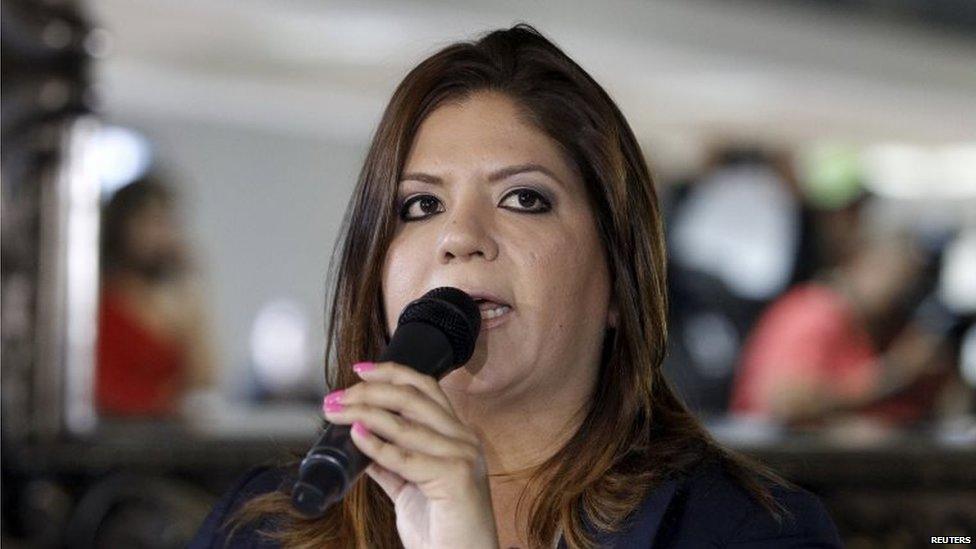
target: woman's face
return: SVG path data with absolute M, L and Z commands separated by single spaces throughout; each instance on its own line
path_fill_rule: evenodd
M 562 156 L 555 140 L 519 119 L 514 102 L 499 93 L 478 93 L 459 103 L 445 104 L 429 115 L 420 127 L 405 164 L 398 191 L 399 217 L 396 233 L 385 258 L 382 275 L 383 298 L 389 333 L 394 331 L 399 314 L 408 303 L 436 287 L 455 286 L 472 294 L 487 293 L 510 307 L 500 317 L 482 310 L 482 328 L 473 358 L 441 381 L 445 389 L 470 393 L 531 392 L 589 379 L 598 366 L 604 333 L 615 314 L 610 312 L 611 283 L 603 251 L 581 177 Z
M 131 215 L 125 224 L 126 254 L 130 267 L 136 269 L 143 275 L 153 279 L 160 278 L 173 273 L 179 269 L 184 257 L 184 246 L 179 227 L 171 209 L 171 205 L 159 199 L 151 199 Z

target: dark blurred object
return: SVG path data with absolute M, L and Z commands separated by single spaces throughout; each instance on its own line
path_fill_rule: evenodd
M 76 2 L 3 1 L 0 22 L 0 77 L 2 81 L 2 112 L 0 116 L 0 141 L 2 177 L 2 347 L 3 351 L 2 386 L 3 525 L 5 534 L 26 534 L 29 529 L 15 503 L 22 498 L 61 501 L 58 488 L 24 478 L 15 471 L 20 464 L 14 462 L 12 448 L 53 435 L 61 419 L 58 409 L 49 399 L 60 398 L 60 386 L 43 378 L 52 362 L 43 357 L 56 351 L 44 343 L 55 340 L 50 316 L 59 305 L 52 288 L 46 286 L 51 280 L 52 237 L 61 178 L 68 128 L 76 118 L 92 110 L 92 97 L 89 84 L 90 52 L 100 43 Z M 39 543 L 43 544 L 52 534 L 43 533 Z
M 739 354 L 739 350 L 751 324 L 755 311 L 731 293 L 722 281 L 706 273 L 682 269 L 672 264 L 668 277 L 671 287 L 669 299 L 671 303 L 668 352 L 664 364 L 668 377 L 682 396 L 688 406 L 698 414 L 706 416 L 723 414 L 728 407 L 735 364 Z
M 857 15 L 869 15 L 877 18 L 894 20 L 904 24 L 932 26 L 938 30 L 949 30 L 957 33 L 963 37 L 972 39 L 976 34 L 976 3 L 969 0 L 795 0 L 799 3 L 817 5 L 836 11 L 842 9 Z
M 925 428 L 913 431 L 888 432 L 880 436 L 852 436 L 845 441 L 819 430 L 802 432 L 780 430 L 761 442 L 750 442 L 716 434 L 722 442 L 759 459 L 793 481 L 821 496 L 848 547 L 919 547 L 928 545 L 928 536 L 957 531 L 960 524 L 972 525 L 976 517 L 976 466 L 976 425 L 971 422 L 950 428 Z M 178 520 L 188 522 L 206 496 L 185 486 L 189 483 L 204 487 L 209 494 L 224 494 L 234 481 L 257 463 L 280 464 L 303 455 L 308 443 L 307 433 L 273 437 L 210 437 L 186 430 L 186 426 L 133 423 L 101 426 L 92 441 L 69 441 L 20 453 L 18 461 L 29 463 L 32 476 L 56 485 L 35 487 L 33 500 L 46 502 L 41 509 L 32 509 L 32 522 L 65 516 L 65 496 L 77 500 L 84 492 L 57 487 L 78 485 L 70 479 L 90 478 L 93 487 L 99 487 L 97 496 L 84 500 L 93 507 L 71 521 L 89 526 L 79 530 L 91 532 L 92 524 L 106 524 L 104 532 L 118 538 L 121 514 L 101 513 L 114 502 L 137 502 L 140 513 L 154 505 L 165 516 L 175 512 L 173 496 L 179 496 L 185 514 Z M 155 518 L 143 515 L 130 526 L 146 525 L 149 532 L 159 524 Z M 137 489 L 152 497 L 143 499 L 118 480 L 129 479 Z M 163 475 L 174 490 L 154 486 Z M 129 530 L 124 539 L 142 539 L 143 534 Z M 908 543 L 892 545 L 894 538 L 908 539 Z M 112 471 L 127 471 L 126 476 L 115 476 Z
M 209 509 L 211 498 L 199 489 L 170 479 L 149 478 L 126 473 L 118 473 L 101 480 L 92 486 L 78 503 L 77 510 L 66 526 L 67 547 L 121 547 L 141 549 L 166 549 L 184 547 Z
M 2 70 L 2 122 L 0 130 L 3 201 L 2 279 L 4 300 L 2 331 L 3 335 L 4 438 L 26 436 L 32 403 L 29 399 L 32 370 L 38 362 L 36 343 L 42 336 L 35 331 L 43 298 L 38 286 L 43 274 L 39 268 L 44 254 L 53 252 L 44 248 L 42 231 L 50 231 L 43 209 L 56 203 L 60 171 L 63 166 L 65 142 L 69 125 L 78 117 L 91 111 L 88 51 L 97 40 L 74 2 L 45 2 L 4 0 L 2 4 Z
M 58 145 L 51 143 L 52 132 L 58 134 L 58 126 L 77 116 L 92 111 L 94 100 L 90 85 L 90 55 L 101 48 L 104 36 L 92 29 L 75 2 L 40 2 L 29 0 L 4 0 L 2 4 L 3 15 L 0 27 L 2 34 L 2 67 L 0 73 L 2 80 L 2 140 L 5 186 L 24 185 L 33 178 L 27 177 L 9 177 L 13 175 L 29 175 L 31 153 L 49 152 Z M 7 157 L 18 159 L 17 170 L 7 173 L 11 166 Z
M 943 297 L 944 293 L 939 286 L 939 281 L 944 280 L 943 271 L 946 267 L 945 257 L 947 248 L 957 240 L 957 233 L 948 233 L 936 239 L 931 238 L 922 240 L 925 257 L 920 280 L 906 296 L 903 305 L 907 311 L 906 320 L 934 335 L 945 340 L 954 348 L 959 346 L 964 330 L 972 321 L 973 314 L 954 310 L 950 303 L 946 303 Z
M 958 443 L 947 444 L 931 429 L 886 433 L 881 440 L 867 442 L 868 436 L 855 436 L 848 444 L 840 444 L 822 431 L 815 433 L 789 433 L 789 440 L 759 446 L 739 448 L 761 459 L 780 473 L 818 494 L 824 502 L 836 523 L 846 547 L 862 549 L 907 549 L 929 546 L 930 536 L 972 536 L 976 523 L 976 445 L 976 426 L 970 424 Z

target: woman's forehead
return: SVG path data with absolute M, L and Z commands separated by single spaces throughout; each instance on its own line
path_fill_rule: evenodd
M 562 154 L 559 144 L 548 135 L 526 122 L 510 99 L 500 94 L 477 94 L 461 102 L 443 105 L 428 116 L 418 130 L 403 170 L 403 174 L 418 173 L 449 177 L 452 172 L 484 172 L 485 176 L 513 167 L 530 165 L 543 168 L 537 172 L 544 174 L 548 171 L 559 180 L 569 182 L 573 176 L 573 170 Z

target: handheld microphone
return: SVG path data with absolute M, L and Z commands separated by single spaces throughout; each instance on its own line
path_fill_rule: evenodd
M 474 350 L 481 324 L 480 311 L 473 299 L 463 291 L 452 287 L 439 287 L 407 305 L 398 320 L 398 325 L 379 361 L 393 361 L 440 379 L 469 360 Z M 329 424 L 299 466 L 299 477 L 292 489 L 292 503 L 305 517 L 314 518 L 321 517 L 331 505 L 342 498 L 371 461 L 352 442 L 349 425 Z

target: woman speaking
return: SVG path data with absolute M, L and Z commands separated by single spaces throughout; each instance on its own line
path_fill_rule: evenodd
M 190 546 L 425 548 L 569 547 L 840 546 L 835 527 L 817 498 L 715 443 L 676 396 L 661 371 L 666 339 L 666 267 L 660 214 L 652 179 L 632 130 L 608 94 L 579 66 L 532 27 L 524 24 L 487 34 L 476 42 L 452 44 L 417 65 L 397 88 L 377 128 L 347 212 L 335 272 L 326 355 L 335 359 L 323 408 L 328 423 L 350 425 L 354 445 L 373 461 L 342 501 L 314 520 L 295 511 L 289 493 L 297 475 L 298 463 L 254 469 L 217 503 Z M 407 303 L 442 285 L 460 288 L 478 300 L 483 325 L 472 358 L 439 381 L 394 362 L 367 362 L 380 355 Z

